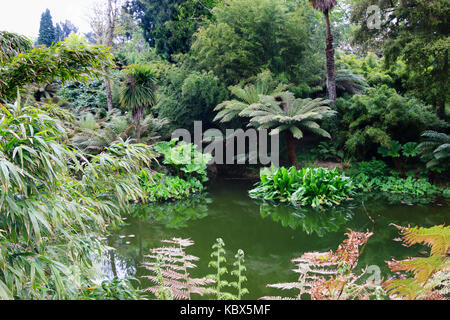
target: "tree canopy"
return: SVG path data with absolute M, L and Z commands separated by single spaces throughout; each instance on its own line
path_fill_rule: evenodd
M 410 75 L 406 84 L 407 88 L 418 97 L 435 106 L 440 117 L 445 117 L 445 106 L 448 102 L 450 90 L 448 83 L 448 72 L 449 68 L 448 57 L 450 45 L 448 17 L 450 16 L 450 2 L 446 0 L 408 0 L 404 1 L 376 0 L 362 0 L 352 2 L 352 20 L 358 27 L 355 33 L 355 41 L 367 47 L 374 47 L 382 50 L 388 67 L 400 59 L 404 61 Z M 367 8 L 371 5 L 378 5 L 381 11 L 380 28 L 372 28 L 367 22 Z

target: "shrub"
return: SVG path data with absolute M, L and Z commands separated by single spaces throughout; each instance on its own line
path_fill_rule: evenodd
M 193 121 L 202 121 L 205 127 L 211 126 L 214 115 L 214 107 L 228 97 L 228 93 L 226 87 L 220 82 L 218 78 L 211 73 L 201 72 L 189 72 L 176 68 L 171 68 L 167 73 L 159 92 L 160 97 L 157 106 L 159 116 L 169 119 L 173 128 L 191 128 Z
M 353 194 L 353 184 L 351 180 L 336 169 L 332 170 L 321 168 L 305 168 L 297 171 L 294 167 L 288 168 L 281 167 L 271 172 L 268 168 L 262 171 L 260 177 L 261 181 L 255 185 L 255 189 L 249 190 L 250 197 L 257 199 L 269 200 L 273 200 L 281 202 L 290 202 L 295 206 L 308 206 L 321 209 L 325 206 L 332 207 L 330 206 L 338 205 L 343 201 L 348 200 L 349 196 Z
M 433 108 L 414 98 L 403 97 L 394 90 L 384 85 L 376 88 L 367 88 L 365 95 L 355 95 L 348 99 L 338 99 L 337 106 L 338 116 L 323 126 L 325 130 L 331 131 L 339 147 L 343 147 L 352 155 L 358 158 L 366 158 L 376 155 L 378 147 L 382 146 L 390 149 L 395 139 L 401 144 L 413 141 L 418 141 L 421 133 L 428 128 L 441 128 L 447 125 L 436 117 Z

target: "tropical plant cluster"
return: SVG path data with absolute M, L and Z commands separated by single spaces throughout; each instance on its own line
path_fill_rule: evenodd
M 298 170 L 294 167 L 288 168 L 281 167 L 271 171 L 267 168 L 261 171 L 260 178 L 261 181 L 256 184 L 254 189 L 250 190 L 249 194 L 251 198 L 282 202 L 289 202 L 295 206 L 304 207 L 311 206 L 309 207 L 320 209 L 337 205 L 349 200 L 353 193 L 354 186 L 352 180 L 341 173 L 337 169 L 329 170 L 322 168 L 306 168 Z

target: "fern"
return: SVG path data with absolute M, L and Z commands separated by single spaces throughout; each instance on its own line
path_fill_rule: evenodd
M 314 300 L 318 300 L 331 299 L 335 300 L 342 299 L 369 299 L 377 287 L 371 283 L 359 284 L 359 280 L 366 274 L 365 269 L 360 275 L 356 275 L 351 271 L 356 267 L 360 254 L 359 247 L 367 242 L 373 233 L 365 233 L 350 231 L 346 233 L 347 238 L 338 248 L 335 252 L 331 251 L 327 252 L 312 252 L 304 253 L 301 257 L 291 260 L 298 267 L 292 271 L 299 274 L 298 282 L 271 284 L 266 286 L 283 290 L 290 290 L 294 289 L 299 290 L 299 294 L 293 299 L 302 299 L 305 295 Z M 287 299 L 282 297 L 264 297 L 260 299 Z
M 431 248 L 429 257 L 421 258 L 411 258 L 399 261 L 393 260 L 387 263 L 391 271 L 398 272 L 412 273 L 413 277 L 408 278 L 404 275 L 400 278 L 394 278 L 386 281 L 383 285 L 393 299 L 405 299 L 409 300 L 424 299 L 446 299 L 449 293 L 450 271 L 450 262 L 447 256 L 449 251 L 450 227 L 445 227 L 441 225 L 428 228 L 418 227 L 404 227 L 393 225 L 399 230 L 405 245 L 409 246 L 420 243 L 423 243 Z
M 248 289 L 243 287 L 243 282 L 247 281 L 247 279 L 244 274 L 246 270 L 244 263 L 245 262 L 244 257 L 245 255 L 243 250 L 239 249 L 236 255 L 235 254 L 236 261 L 232 264 L 237 268 L 231 272 L 231 274 L 237 277 L 237 281 L 230 283 L 231 286 L 237 289 L 238 293 L 236 297 L 239 301 L 240 300 L 242 296 L 249 293 Z
M 226 252 L 224 248 L 226 246 L 222 238 L 218 238 L 215 243 L 212 247 L 213 251 L 210 257 L 214 259 L 210 261 L 209 266 L 215 269 L 217 273 L 208 275 L 207 278 L 213 280 L 216 284 L 214 288 L 209 289 L 208 293 L 212 293 L 216 295 L 216 300 L 230 300 L 237 299 L 237 297 L 230 293 L 223 291 L 223 288 L 230 286 L 229 282 L 223 279 L 222 276 L 228 273 L 228 269 L 224 264 L 226 261 L 225 254 Z
M 353 94 L 362 94 L 365 90 L 369 86 L 364 77 L 356 74 L 346 69 L 342 69 L 337 71 L 336 76 L 336 86 L 339 90 Z
M 418 147 L 421 151 L 423 159 L 427 161 L 427 168 L 432 167 L 442 163 L 445 165 L 448 165 L 448 160 L 450 157 L 450 137 L 448 134 L 436 132 L 437 131 L 427 130 L 421 135 L 425 140 L 419 144 Z
M 248 289 L 243 287 L 243 283 L 248 280 L 244 275 L 246 268 L 244 265 L 244 252 L 240 248 L 235 256 L 236 260 L 232 265 L 237 268 L 230 273 L 236 277 L 238 281 L 229 282 L 222 277 L 229 271 L 225 265 L 226 261 L 225 256 L 226 252 L 224 248 L 226 246 L 222 238 L 218 238 L 212 247 L 213 251 L 211 254 L 212 261 L 210 261 L 209 266 L 215 269 L 217 273 L 208 275 L 207 278 L 213 280 L 215 283 L 215 287 L 208 289 L 208 293 L 214 294 L 217 300 L 240 300 L 242 296 L 248 293 Z M 234 287 L 237 291 L 237 295 L 223 290 L 225 287 Z
M 166 246 L 149 250 L 152 254 L 144 256 L 150 259 L 149 263 L 144 261 L 143 266 L 154 274 L 143 277 L 150 279 L 155 285 L 148 288 L 145 290 L 153 293 L 159 299 L 175 299 L 180 300 L 184 299 L 188 300 L 191 299 L 191 294 L 198 294 L 203 295 L 205 292 L 205 285 L 215 282 L 205 278 L 191 278 L 188 270 L 198 267 L 192 262 L 200 259 L 195 256 L 186 254 L 184 249 L 194 244 L 193 240 L 187 239 L 174 238 L 170 240 L 162 240 L 162 242 L 172 244 L 172 246 Z
M 442 225 L 434 226 L 429 228 L 417 227 L 410 227 L 406 228 L 393 224 L 396 228 L 400 230 L 400 233 L 406 245 L 410 246 L 419 243 L 423 243 L 431 247 L 431 256 L 440 255 L 444 255 L 448 254 L 449 249 L 450 245 L 450 226 L 445 227 Z

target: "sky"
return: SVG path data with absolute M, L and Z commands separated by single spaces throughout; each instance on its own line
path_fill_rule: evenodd
M 87 17 L 94 3 L 102 0 L 0 0 L 0 30 L 18 33 L 34 39 L 38 37 L 41 13 L 47 8 L 50 10 L 53 20 L 55 26 L 57 22 L 69 20 L 77 27 L 81 33 L 89 32 L 90 29 Z

